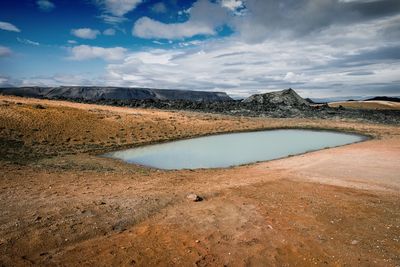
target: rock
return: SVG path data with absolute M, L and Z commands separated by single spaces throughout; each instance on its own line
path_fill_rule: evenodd
M 289 118 L 352 119 L 376 123 L 393 124 L 399 125 L 400 111 L 396 110 L 371 110 L 353 109 L 331 108 L 328 104 L 316 105 L 310 105 L 310 101 L 302 98 L 292 89 L 288 89 L 280 91 L 253 95 L 244 100 L 235 100 L 223 93 L 214 93 L 184 90 L 169 90 L 138 88 L 100 87 L 20 87 L 18 88 L 0 88 L 0 95 L 12 95 L 41 98 L 65 100 L 82 103 L 87 103 L 136 108 L 151 108 L 171 110 L 186 110 L 198 112 L 216 113 L 223 114 L 241 116 L 253 116 L 275 118 Z M 32 131 L 39 131 L 39 129 L 32 129 Z M 104 119 L 104 116 L 99 116 L 100 119 Z
M 191 201 L 196 202 L 202 201 L 203 199 L 203 198 L 195 194 L 191 193 L 187 195 L 186 198 Z
M 202 101 L 220 101 L 233 100 L 226 93 L 222 92 L 195 91 L 191 90 L 158 89 L 146 88 L 109 87 L 95 86 L 61 86 L 59 87 L 22 87 L 0 88 L 0 94 L 42 98 L 55 99 L 81 99 L 93 101 L 104 100 L 179 100 Z
M 352 239 L 351 244 L 354 245 L 358 244 L 359 241 L 355 240 L 353 240 Z
M 34 108 L 39 109 L 46 109 L 46 107 L 44 107 L 44 106 L 40 104 L 36 104 L 35 106 L 34 104 Z
M 263 94 L 257 94 L 253 95 L 242 101 L 244 103 L 256 103 L 266 105 L 277 105 L 290 106 L 288 107 L 295 106 L 293 107 L 305 105 L 309 107 L 310 103 L 298 95 L 293 89 L 290 88 L 285 90 L 274 92 L 267 93 Z

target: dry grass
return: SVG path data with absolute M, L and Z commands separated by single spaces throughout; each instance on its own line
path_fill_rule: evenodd
M 335 102 L 329 103 L 330 108 L 331 107 L 337 107 L 341 106 L 347 108 L 358 109 L 379 110 L 400 110 L 400 103 L 396 102 L 386 101 L 347 101 L 345 102 Z

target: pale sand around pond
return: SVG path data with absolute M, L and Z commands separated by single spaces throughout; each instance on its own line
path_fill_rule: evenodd
M 0 266 L 54 265 L 73 266 L 121 266 L 280 266 L 284 265 L 309 266 L 400 266 L 400 127 L 396 125 L 373 124 L 340 120 L 280 119 L 234 117 L 202 113 L 135 109 L 13 97 L 0 96 L 0 135 L 2 156 L 0 164 Z M 101 153 L 137 145 L 215 133 L 284 127 L 293 128 L 317 128 L 355 132 L 373 136 L 372 140 L 336 148 L 328 149 L 272 161 L 225 169 L 165 171 L 141 167 L 97 156 Z M 186 200 L 187 193 L 195 193 L 205 198 L 200 203 Z

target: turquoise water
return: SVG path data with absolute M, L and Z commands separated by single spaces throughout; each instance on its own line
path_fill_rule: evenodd
M 366 137 L 359 135 L 327 131 L 300 130 L 294 129 L 287 129 L 283 130 L 273 130 L 254 132 L 222 134 L 177 141 L 147 146 L 109 153 L 105 156 L 123 160 L 126 162 L 153 167 L 161 169 L 190 169 L 227 167 L 244 164 L 275 159 L 330 147 L 345 145 L 364 140 Z

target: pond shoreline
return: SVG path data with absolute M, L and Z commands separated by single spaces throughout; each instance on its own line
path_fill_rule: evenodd
M 221 133 L 170 141 L 155 143 L 148 145 L 143 145 L 131 148 L 108 152 L 99 156 L 116 160 L 121 160 L 128 164 L 134 164 L 150 168 L 174 171 L 174 170 L 185 169 L 231 168 L 237 166 L 248 165 L 261 162 L 265 162 L 285 158 L 291 156 L 299 155 L 324 149 L 334 148 L 366 141 L 372 138 L 365 135 L 346 132 L 327 130 L 300 129 L 292 128 L 293 129 L 284 128 L 280 129 L 273 129 L 225 133 Z M 245 139 L 247 134 L 261 133 L 268 134 L 273 134 L 277 131 L 283 134 L 287 133 L 292 134 L 297 131 L 305 135 L 318 133 L 319 134 L 324 133 L 338 135 L 339 134 L 356 137 L 361 140 L 354 140 L 350 143 L 330 145 L 324 145 L 319 148 L 301 149 L 305 152 L 295 152 L 296 148 L 292 153 L 285 152 L 286 156 L 273 156 L 270 160 L 265 152 L 263 156 L 259 155 L 259 157 L 267 157 L 264 159 L 250 160 L 250 162 L 236 163 L 228 166 L 224 163 L 220 166 L 215 166 L 213 161 L 211 167 L 196 167 L 200 158 L 207 161 L 203 151 L 204 147 L 196 147 L 196 142 L 203 141 L 205 146 L 211 138 L 216 138 L 240 136 Z M 226 159 L 229 155 L 223 154 L 224 148 L 217 149 L 215 146 L 220 146 L 223 140 L 220 141 L 209 147 L 211 155 L 218 153 L 222 154 L 216 160 Z M 179 153 L 176 149 L 185 141 L 192 144 L 185 144 L 185 147 L 190 147 L 190 150 L 184 149 L 185 156 L 184 163 L 179 163 Z M 270 138 L 277 138 L 273 135 L 268 138 L 256 141 L 259 145 L 259 148 L 267 143 L 271 143 Z M 174 164 L 182 167 L 173 168 L 164 162 L 169 158 L 173 158 L 177 160 Z M 174 147 L 174 153 L 178 153 L 178 155 L 172 154 L 170 156 L 167 148 L 167 152 L 165 146 L 170 146 L 176 144 L 177 147 Z M 240 140 L 231 141 L 230 144 L 226 144 L 228 147 L 240 145 Z M 147 149 L 146 158 L 140 160 L 141 156 L 136 154 L 142 154 L 144 149 Z M 162 155 L 163 161 L 155 160 L 160 157 L 159 153 L 166 153 L 169 155 Z M 268 147 L 274 146 L 274 142 L 265 147 L 263 151 L 268 151 Z M 246 146 L 255 141 L 246 139 Z M 239 153 L 243 153 L 247 147 L 241 147 Z M 189 155 L 192 155 L 193 159 L 187 162 Z M 274 147 L 273 153 L 280 149 Z M 284 145 L 288 141 L 281 140 Z M 257 152 L 256 150 L 251 156 L 252 158 Z M 232 154 L 237 155 L 239 154 L 232 151 Z M 154 160 L 148 159 L 149 155 Z M 295 147 L 296 143 L 291 145 Z M 289 150 L 294 148 L 285 148 Z M 187 166 L 189 163 L 192 167 Z M 156 152 L 152 152 L 155 148 Z

